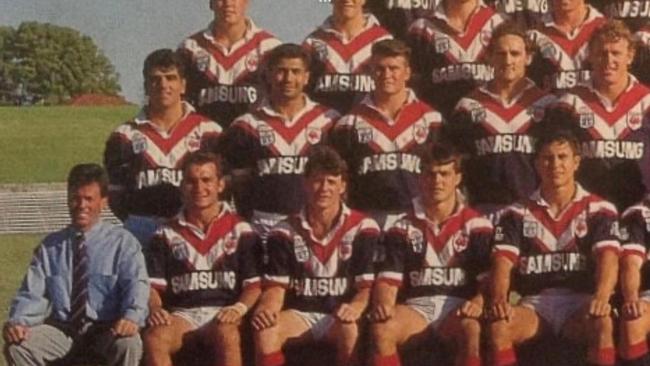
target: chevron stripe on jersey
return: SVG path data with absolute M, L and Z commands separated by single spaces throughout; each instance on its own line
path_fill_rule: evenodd
M 512 99 L 510 103 L 506 103 L 500 98 L 491 93 L 484 87 L 479 88 L 460 101 L 456 108 L 457 111 L 463 111 L 469 113 L 472 117 L 472 122 L 480 124 L 490 135 L 503 134 L 518 134 L 525 133 L 533 123 L 538 122 L 543 118 L 546 107 L 555 102 L 556 98 L 536 87 L 531 81 L 527 88 L 519 95 Z
M 297 115 L 289 125 L 278 115 L 267 108 L 262 108 L 241 117 L 234 122 L 231 128 L 238 128 L 244 131 L 268 150 L 270 156 L 303 156 L 311 146 L 320 142 L 324 138 L 327 131 L 333 124 L 339 116 L 338 112 L 315 103 L 310 103 L 310 106 Z
M 325 66 L 325 73 L 352 74 L 362 73 L 370 60 L 371 54 L 371 49 L 373 44 L 382 40 L 393 38 L 379 23 L 373 15 L 368 14 L 366 17 L 366 24 L 363 30 L 353 38 L 348 40 L 332 27 L 332 21 L 331 17 L 326 20 L 324 24 L 306 38 L 303 43 L 304 47 L 314 53 Z
M 223 47 L 216 43 L 212 37 L 212 24 L 205 30 L 197 33 L 182 42 L 180 48 L 189 52 L 194 62 L 205 77 L 215 84 L 231 85 L 236 84 L 258 69 L 261 64 L 266 53 L 282 43 L 271 34 L 256 27 L 252 22 L 245 38 L 235 43 L 229 48 Z
M 379 111 L 370 97 L 366 97 L 363 102 L 352 110 L 350 114 L 343 117 L 336 123 L 336 128 L 347 128 L 356 130 L 358 143 L 367 145 L 374 153 L 385 153 L 406 151 L 415 146 L 426 142 L 432 130 L 439 128 L 443 122 L 441 114 L 416 98 L 413 92 L 409 90 L 409 99 L 397 116 L 395 120 L 392 120 Z
M 114 133 L 119 135 L 124 141 L 131 144 L 135 154 L 141 154 L 148 166 L 152 168 L 178 168 L 187 154 L 199 150 L 201 146 L 201 140 L 210 134 L 219 135 L 222 131 L 220 126 L 200 115 L 191 113 L 177 124 L 168 134 L 157 130 L 151 123 L 138 120 L 131 121 L 119 126 Z
M 612 104 L 600 97 L 595 89 L 590 85 L 577 87 L 561 97 L 559 101 L 560 105 L 568 108 L 576 114 L 581 128 L 587 131 L 593 140 L 624 140 L 630 134 L 642 128 L 646 114 L 650 111 L 650 89 L 633 79 L 626 91 Z M 640 157 L 629 156 L 628 159 L 639 159 Z M 592 157 L 587 152 L 586 157 Z
M 302 247 L 309 252 L 307 260 L 302 263 L 307 273 L 313 277 L 336 277 L 339 273 L 339 262 L 349 260 L 352 253 L 352 242 L 360 235 L 364 234 L 379 235 L 379 228 L 376 223 L 358 211 L 350 210 L 341 215 L 346 218 L 337 224 L 332 231 L 327 234 L 325 238 L 319 240 L 314 237 L 303 213 L 299 215 L 295 215 L 275 227 L 269 235 L 281 235 L 292 241 L 296 253 Z M 372 278 L 356 278 L 355 282 L 372 280 Z

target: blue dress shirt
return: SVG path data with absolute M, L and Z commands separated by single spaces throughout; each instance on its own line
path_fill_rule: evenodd
M 136 239 L 124 229 L 106 222 L 99 222 L 84 234 L 88 261 L 88 302 L 86 308 L 86 315 L 90 320 L 100 322 L 113 322 L 124 317 L 143 327 L 147 315 L 149 291 L 149 284 L 145 262 L 140 245 Z M 70 295 L 72 283 L 74 240 L 77 230 L 71 226 L 47 236 L 35 251 L 26 275 L 21 286 L 12 302 L 9 317 L 9 323 L 29 326 L 39 325 L 48 317 L 57 321 L 68 322 L 70 317 Z

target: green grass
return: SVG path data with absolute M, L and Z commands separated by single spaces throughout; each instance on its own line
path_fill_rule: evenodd
M 132 106 L 116 107 L 62 107 L 0 107 L 0 156 L 3 160 L 0 164 L 0 183 L 18 183 L 61 182 L 65 181 L 67 172 L 75 164 L 81 162 L 101 162 L 105 142 L 110 132 L 118 125 L 136 114 L 139 107 Z

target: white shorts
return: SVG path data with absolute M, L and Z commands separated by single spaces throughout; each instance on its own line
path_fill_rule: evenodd
M 251 219 L 251 225 L 261 238 L 265 241 L 271 229 L 279 222 L 287 217 L 287 215 L 266 212 L 254 210 Z
M 211 321 L 222 308 L 217 306 L 204 306 L 206 307 L 184 308 L 176 308 L 172 309 L 171 314 L 182 318 L 188 322 L 193 326 L 193 329 L 197 329 L 202 327 Z
M 436 329 L 439 327 L 441 322 L 453 311 L 459 308 L 467 299 L 443 295 L 437 295 L 435 296 L 421 297 L 413 298 L 406 300 L 405 304 L 423 316 L 431 328 Z
M 645 302 L 650 302 L 650 290 L 644 290 L 646 291 L 641 291 L 639 294 L 639 299 L 642 300 L 647 301 Z
M 297 310 L 291 309 L 289 310 L 297 315 L 307 324 L 314 339 L 314 340 L 318 341 L 323 340 L 329 331 L 335 320 L 333 316 L 329 314 L 325 313 L 313 312 L 305 312 Z
M 588 294 L 576 293 L 569 289 L 552 289 L 543 290 L 539 295 L 531 295 L 522 297 L 519 302 L 519 305 L 532 309 L 551 326 L 554 334 L 559 335 L 564 325 L 569 318 L 579 310 L 588 306 L 592 296 Z

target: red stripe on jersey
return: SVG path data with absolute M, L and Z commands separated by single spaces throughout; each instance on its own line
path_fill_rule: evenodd
M 359 51 L 370 44 L 374 43 L 376 39 L 390 35 L 386 30 L 379 26 L 373 26 L 354 37 L 349 43 L 345 44 L 333 33 L 320 29 L 315 32 L 311 38 L 322 40 L 330 47 L 339 54 L 340 57 L 347 61 Z
M 214 246 L 220 244 L 219 238 L 225 237 L 225 234 L 233 230 L 234 226 L 241 222 L 240 218 L 234 214 L 230 213 L 227 213 L 222 216 L 217 217 L 214 221 L 211 222 L 206 231 L 207 234 L 203 240 L 195 235 L 193 231 L 189 228 L 180 224 L 176 219 L 169 225 L 184 238 L 199 254 L 204 255 Z M 219 261 L 216 259 L 215 263 Z
M 414 123 L 421 119 L 424 114 L 433 110 L 421 101 L 408 104 L 400 111 L 396 118 L 394 125 L 389 125 L 385 120 L 383 115 L 378 111 L 364 104 L 360 104 L 351 111 L 351 114 L 356 114 L 364 120 L 379 132 L 385 136 L 388 140 L 393 141 L 407 129 L 412 127 Z
M 581 211 L 586 210 L 588 205 L 601 200 L 600 198 L 594 195 L 590 195 L 577 202 L 573 202 L 569 208 L 562 212 L 559 218 L 557 219 L 552 218 L 548 212 L 546 207 L 538 205 L 534 200 L 529 205 L 531 214 L 549 231 L 557 238 L 569 228 L 573 221 Z
M 572 39 L 567 38 L 566 35 L 554 27 L 543 26 L 540 30 L 542 33 L 547 35 L 551 40 L 565 51 L 572 58 L 574 58 L 583 46 L 587 44 L 595 29 L 601 25 L 606 21 L 606 18 L 595 18 L 595 19 L 581 28 L 578 35 Z
M 623 93 L 615 103 L 614 110 L 610 112 L 606 110 L 597 94 L 590 88 L 583 86 L 574 88 L 570 93 L 574 94 L 584 101 L 588 105 L 590 109 L 605 121 L 609 126 L 613 126 L 646 96 L 650 93 L 650 89 L 640 83 L 635 83 L 633 87 L 628 91 Z M 630 131 L 626 126 L 625 133 L 621 132 L 618 137 L 624 137 Z
M 223 54 L 220 48 L 216 47 L 211 41 L 202 36 L 202 34 L 198 34 L 193 37 L 201 47 L 209 51 L 212 56 L 216 59 L 217 63 L 226 69 L 230 69 L 235 64 L 250 53 L 253 49 L 257 48 L 260 43 L 265 40 L 273 37 L 271 34 L 265 31 L 260 31 L 253 36 L 250 41 L 244 43 L 238 48 L 228 55 Z
M 178 125 L 172 128 L 169 138 L 163 137 L 154 127 L 149 124 L 143 125 L 139 130 L 157 146 L 163 153 L 167 154 L 177 145 L 179 141 L 183 139 L 202 122 L 206 120 L 203 116 L 196 114 L 191 114 L 179 122 Z
M 477 35 L 481 37 L 481 32 L 484 28 L 486 23 L 496 14 L 492 9 L 486 7 L 482 7 L 468 20 L 468 27 L 464 33 L 458 35 L 452 36 L 462 48 L 467 49 L 472 43 L 476 39 Z
M 288 143 L 292 143 L 297 135 L 304 131 L 306 126 L 313 122 L 315 118 L 327 111 L 327 109 L 320 105 L 316 105 L 315 107 L 301 116 L 292 126 L 288 126 L 278 117 L 268 115 L 261 110 L 258 110 L 252 113 L 258 119 L 264 121 Z
M 474 99 L 491 112 L 499 116 L 505 124 L 511 123 L 516 116 L 542 97 L 547 94 L 537 87 L 533 87 L 526 90 L 518 101 L 509 107 L 504 105 L 488 94 L 478 89 L 468 96 L 469 98 Z M 493 128 L 486 119 L 484 127 L 494 134 L 498 134 L 502 133 Z M 526 131 L 531 126 L 531 121 L 521 126 L 515 133 L 521 133 Z

